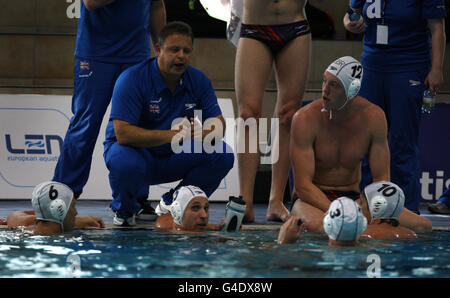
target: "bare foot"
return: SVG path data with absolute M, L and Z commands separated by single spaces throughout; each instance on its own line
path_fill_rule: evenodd
M 287 209 L 282 202 L 270 200 L 269 203 L 266 214 L 266 220 L 270 221 L 285 222 L 289 219 L 290 215 L 290 213 Z
M 245 211 L 243 219 L 243 223 L 253 223 L 254 221 L 254 212 L 253 207 L 247 207 Z

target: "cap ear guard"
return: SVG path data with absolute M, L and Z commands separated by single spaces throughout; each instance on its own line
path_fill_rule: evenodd
M 323 220 L 323 227 L 326 234 L 333 240 L 335 240 L 333 236 L 332 237 L 334 228 L 333 226 L 333 222 L 330 216 L 328 211 L 327 213 Z
M 349 100 L 355 98 L 358 93 L 360 89 L 361 85 L 361 83 L 360 79 L 354 79 L 350 84 L 348 87 L 347 95 L 347 99 Z
M 179 192 L 179 190 L 176 190 L 173 194 L 173 201 L 170 207 L 170 212 L 172 216 L 175 223 L 181 226 L 182 224 L 182 216 L 181 212 L 182 212 L 181 204 L 176 200 L 178 196 Z
M 386 200 L 383 196 L 377 195 L 378 196 L 374 196 L 371 201 L 369 207 L 370 212 L 371 210 L 371 214 L 374 219 L 379 218 L 386 212 L 387 205 L 387 201 Z
M 62 199 L 56 199 L 51 202 L 49 207 L 51 215 L 56 219 L 62 221 L 64 220 L 67 213 L 68 209 L 65 203 Z
M 358 215 L 359 213 L 358 224 L 357 235 L 360 235 L 366 230 L 368 221 L 367 222 L 367 218 L 363 215 L 361 207 L 358 207 Z
M 330 206 L 329 210 L 328 210 L 326 215 L 323 220 L 323 224 L 324 230 L 329 237 L 330 239 L 335 240 L 339 237 L 340 231 L 342 227 L 344 218 L 343 217 L 343 212 L 342 207 L 343 207 L 338 201 L 334 201 Z
M 181 206 L 179 202 L 173 202 L 171 205 L 171 214 L 175 223 L 181 226 L 182 224 L 182 213 L 181 215 L 182 210 Z

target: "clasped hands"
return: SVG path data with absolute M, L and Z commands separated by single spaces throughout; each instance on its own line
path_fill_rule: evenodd
M 171 130 L 176 131 L 184 141 L 189 135 L 191 139 L 198 140 L 202 140 L 203 138 L 203 126 L 199 119 L 198 118 L 194 118 L 190 117 L 190 122 L 186 116 L 185 116 L 182 121 L 172 126 Z

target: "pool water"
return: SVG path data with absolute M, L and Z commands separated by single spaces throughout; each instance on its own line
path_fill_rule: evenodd
M 80 230 L 69 234 L 54 236 L 36 236 L 17 231 L 0 230 L 0 277 L 106 277 L 110 278 L 123 277 L 137 278 L 146 277 L 173 278 L 288 278 L 311 277 L 450 277 L 450 231 L 435 231 L 421 236 L 417 239 L 388 241 L 363 240 L 361 247 L 330 248 L 324 235 L 303 233 L 299 243 L 286 245 L 276 245 L 277 231 L 243 231 L 239 233 L 229 233 L 209 232 L 202 234 L 173 234 L 146 229 L 136 230 Z

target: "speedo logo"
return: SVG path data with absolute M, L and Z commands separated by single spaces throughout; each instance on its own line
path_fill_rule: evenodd
M 413 80 L 409 80 L 410 86 L 420 86 L 421 84 L 421 82 L 419 81 Z
M 6 134 L 5 137 L 6 144 L 6 148 L 10 154 L 53 154 L 53 146 L 57 145 L 59 150 L 61 153 L 63 143 L 63 139 L 57 135 L 47 135 L 29 134 L 25 134 L 23 139 L 16 142 L 15 144 L 21 143 L 23 146 L 14 147 L 12 138 L 10 134 Z

